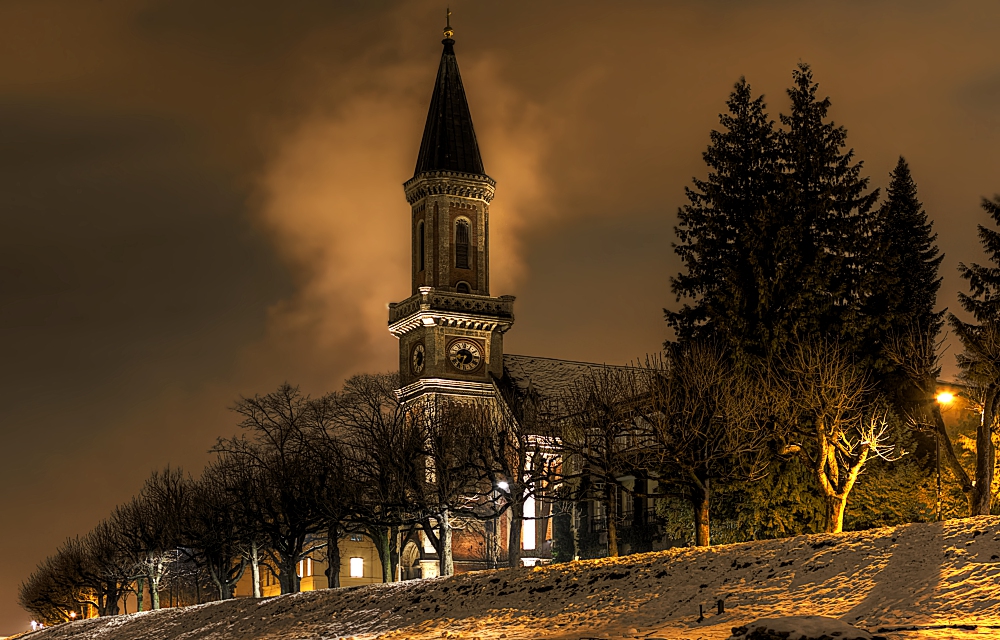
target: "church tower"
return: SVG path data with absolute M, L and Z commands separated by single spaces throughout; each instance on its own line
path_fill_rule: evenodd
M 495 182 L 485 172 L 454 50 L 453 32 L 449 25 L 444 31 L 443 50 L 413 177 L 402 185 L 411 210 L 412 282 L 410 298 L 389 305 L 389 331 L 399 339 L 401 399 L 406 400 L 429 394 L 480 396 L 493 394 L 493 378 L 503 376 L 502 338 L 513 322 L 513 296 L 489 297 L 489 206 L 495 192 Z

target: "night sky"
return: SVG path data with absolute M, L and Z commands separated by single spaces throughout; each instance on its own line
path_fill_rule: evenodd
M 240 394 L 266 393 L 287 379 L 313 395 L 336 389 L 348 374 L 394 368 L 397 343 L 386 330 L 387 303 L 409 296 L 409 212 L 400 184 L 411 176 L 441 48 L 443 2 L 300 0 L 4 0 L 0 5 L 0 326 L 0 635 L 24 630 L 29 619 L 16 603 L 17 586 L 65 537 L 83 534 L 134 493 L 151 470 L 169 464 L 198 472 L 217 437 L 235 433 L 236 417 L 227 409 Z M 487 172 L 499 183 L 491 217 L 492 294 L 515 294 L 517 322 L 506 338 L 506 352 L 622 363 L 657 349 L 668 334 L 660 309 L 674 303 L 667 280 L 680 266 L 671 251 L 675 213 L 692 176 L 706 172 L 701 157 L 733 84 L 744 74 L 777 120 L 796 63 L 808 62 L 873 183 L 882 188 L 900 153 L 907 158 L 945 254 L 940 305 L 956 308 L 957 262 L 981 260 L 974 226 L 986 219 L 979 198 L 1000 192 L 1000 2 L 864 1 L 830 3 L 722 1 L 453 0 L 457 52 Z

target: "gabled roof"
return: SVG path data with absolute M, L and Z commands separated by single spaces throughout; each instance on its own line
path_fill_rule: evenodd
M 455 40 L 446 37 L 442 42 L 444 47 L 416 165 L 414 176 L 427 172 L 438 171 L 452 171 L 473 174 L 485 175 L 484 169 L 473 126 L 472 119 L 453 47 Z

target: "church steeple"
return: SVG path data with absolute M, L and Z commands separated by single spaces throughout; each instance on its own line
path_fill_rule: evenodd
M 445 30 L 444 46 L 413 178 L 402 185 L 411 210 L 412 256 L 411 297 L 389 306 L 389 330 L 399 339 L 401 399 L 410 399 L 430 394 L 485 396 L 493 393 L 493 380 L 503 375 L 503 335 L 514 322 L 512 296 L 490 297 L 489 284 L 489 207 L 495 192 L 495 181 L 485 174 L 455 53 L 450 20 Z
M 451 37 L 454 33 L 450 26 L 450 11 L 449 19 L 442 42 L 444 47 L 433 92 L 415 169 L 414 176 L 427 172 L 444 170 L 472 174 L 485 175 L 484 169 L 463 84 L 454 50 L 455 40 Z

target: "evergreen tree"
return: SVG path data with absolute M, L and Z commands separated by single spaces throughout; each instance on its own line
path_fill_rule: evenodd
M 943 257 L 936 244 L 937 234 L 932 232 L 932 225 L 917 196 L 917 188 L 905 159 L 901 156 L 890 177 L 886 200 L 876 214 L 878 227 L 875 242 L 880 263 L 874 271 L 876 288 L 872 289 L 868 302 L 867 315 L 876 318 L 882 332 L 901 331 L 913 326 L 921 332 L 936 336 L 941 329 L 943 312 L 935 312 L 936 297 L 941 283 L 938 270 Z
M 964 378 L 971 388 L 974 400 L 980 404 L 982 414 L 976 437 L 975 479 L 969 497 L 971 515 L 990 515 L 992 500 L 992 488 L 995 466 L 995 448 L 993 437 L 1000 415 L 1000 232 L 979 225 L 979 237 L 992 265 L 959 264 L 960 275 L 969 282 L 970 294 L 959 293 L 959 301 L 963 309 L 972 315 L 976 322 L 970 324 L 949 313 L 949 321 L 965 350 L 957 359 Z M 1000 195 L 996 195 L 993 201 L 983 198 L 982 207 L 1000 225 Z
M 867 192 L 869 179 L 861 175 L 863 163 L 854 161 L 854 150 L 846 150 L 846 129 L 826 119 L 831 103 L 829 98 L 817 99 L 818 86 L 808 65 L 801 63 L 793 73 L 793 86 L 787 91 L 792 106 L 790 114 L 779 116 L 786 128 L 780 136 L 787 200 L 784 205 L 787 226 L 784 246 L 795 247 L 784 256 L 778 276 L 783 286 L 784 307 L 775 330 L 780 340 L 791 341 L 797 337 L 818 336 L 833 339 L 857 353 L 872 321 L 861 313 L 874 253 L 871 242 L 872 222 L 869 214 L 878 197 L 878 190 Z
M 707 180 L 694 179 L 694 188 L 685 189 L 688 203 L 678 211 L 679 225 L 674 229 L 680 241 L 673 246 L 687 271 L 671 279 L 671 287 L 678 300 L 689 299 L 678 311 L 664 310 L 667 321 L 680 341 L 712 335 L 733 353 L 763 354 L 770 340 L 771 312 L 775 306 L 773 289 L 779 267 L 776 248 L 780 240 L 781 229 L 774 205 L 780 191 L 777 137 L 773 121 L 767 115 L 763 96 L 753 98 L 750 85 L 741 77 L 727 101 L 729 112 L 719 116 L 725 131 L 712 131 L 710 146 L 703 156 L 710 171 Z

